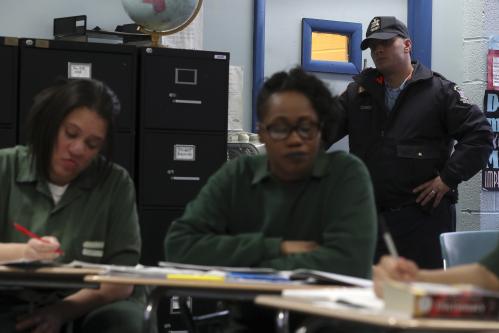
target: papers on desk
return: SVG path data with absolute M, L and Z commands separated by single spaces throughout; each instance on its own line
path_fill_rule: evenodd
M 172 262 L 160 262 L 158 266 L 172 268 L 192 270 L 226 272 L 232 278 L 264 280 L 279 282 L 288 280 L 311 284 L 321 284 L 342 285 L 372 288 L 372 280 L 365 279 L 339 274 L 316 270 L 304 269 L 299 269 L 291 271 L 279 271 L 271 268 L 247 267 L 204 266 L 200 265 L 183 264 Z
M 347 285 L 352 286 L 371 287 L 373 283 L 369 280 L 337 274 L 314 270 L 301 269 L 292 271 L 279 271 L 269 268 L 229 267 L 193 265 L 168 262 L 161 262 L 159 267 L 146 266 L 138 265 L 133 267 L 129 266 L 103 265 L 75 261 L 68 265 L 72 267 L 100 268 L 105 270 L 104 274 L 138 277 L 145 278 L 187 280 L 220 281 L 231 282 L 266 283 L 312 284 Z
M 330 284 L 339 285 L 354 286 L 368 288 L 372 288 L 372 280 L 369 280 L 345 275 L 321 271 L 316 270 L 302 269 L 297 270 L 284 272 L 281 274 L 287 274 L 291 280 L 303 280 L 308 283 L 313 284 Z
M 87 263 L 78 261 L 74 261 L 68 265 L 75 267 L 98 267 L 106 269 L 103 274 L 106 274 L 116 276 L 127 276 L 144 278 L 159 279 L 191 280 L 218 281 L 223 281 L 225 278 L 225 273 L 217 271 L 205 271 L 190 269 L 181 269 L 166 267 L 159 267 L 138 265 L 133 266 L 106 265 Z
M 162 261 L 158 263 L 160 267 L 174 268 L 181 269 L 195 270 L 204 271 L 220 271 L 227 272 L 250 273 L 263 274 L 265 273 L 270 274 L 279 272 L 277 270 L 270 268 L 241 267 L 214 266 L 199 265 L 178 263 L 174 262 L 166 262 Z
M 319 305 L 340 308 L 350 308 L 366 309 L 380 311 L 384 309 L 384 302 L 375 296 L 372 288 L 348 287 L 340 287 L 336 288 L 310 289 L 285 289 L 282 294 L 284 297 L 305 298 L 313 301 Z

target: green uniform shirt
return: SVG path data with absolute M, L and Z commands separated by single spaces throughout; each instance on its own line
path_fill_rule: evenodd
M 376 216 L 371 182 L 366 168 L 358 158 L 344 152 L 327 153 L 319 152 L 309 179 L 290 183 L 281 182 L 271 175 L 267 167 L 268 161 L 266 156 L 247 156 L 228 162 L 210 178 L 199 194 L 186 208 L 184 215 L 172 225 L 165 240 L 165 258 L 170 261 L 210 265 L 268 267 L 283 270 L 302 268 L 315 269 L 363 277 L 369 277 L 376 239 Z M 298 240 L 315 241 L 321 245 L 318 249 L 308 253 L 285 255 L 280 254 L 280 243 L 284 240 Z
M 480 261 L 480 264 L 487 268 L 487 269 L 493 273 L 499 278 L 499 242 L 498 244 L 494 250 Z
M 17 223 L 42 236 L 55 236 L 60 242 L 64 254 L 58 259 L 62 262 L 69 262 L 75 260 L 97 263 L 124 265 L 134 265 L 138 263 L 140 252 L 140 236 L 133 183 L 125 170 L 117 165 L 113 165 L 107 177 L 99 180 L 95 163 L 91 164 L 82 174 L 69 185 L 58 204 L 55 206 L 46 181 L 38 177 L 32 167 L 27 148 L 22 146 L 0 150 L 0 242 L 16 242 L 25 243 L 29 238 L 15 229 L 12 223 Z

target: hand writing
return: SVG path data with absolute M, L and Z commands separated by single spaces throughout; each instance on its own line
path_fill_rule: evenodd
M 383 282 L 391 280 L 402 281 L 411 281 L 416 280 L 419 273 L 419 267 L 412 261 L 400 257 L 396 259 L 391 256 L 383 256 L 379 262 L 373 268 L 373 273 L 374 291 L 378 297 L 382 297 L 382 288 Z
M 41 239 L 42 240 L 33 238 L 28 241 L 24 251 L 23 258 L 31 260 L 51 260 L 57 258 L 60 254 L 55 250 L 59 249 L 60 245 L 59 241 L 54 237 L 46 236 Z

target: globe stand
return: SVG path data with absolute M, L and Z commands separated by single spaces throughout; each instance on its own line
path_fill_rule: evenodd
M 161 31 L 153 31 L 146 29 L 142 27 L 139 27 L 139 31 L 142 33 L 150 35 L 151 39 L 151 46 L 154 47 L 168 47 L 167 45 L 163 45 L 161 42 L 162 35 L 163 36 L 172 34 L 172 32 L 166 31 L 165 32 Z
M 151 36 L 151 46 L 154 47 L 168 47 L 168 45 L 165 45 L 161 44 L 161 37 L 171 35 L 183 29 L 177 29 L 165 31 L 160 31 L 150 30 L 143 27 L 139 27 L 139 31 L 144 34 Z

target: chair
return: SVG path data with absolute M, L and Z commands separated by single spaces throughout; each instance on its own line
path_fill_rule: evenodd
M 444 266 L 446 268 L 458 265 L 473 263 L 478 261 L 493 250 L 499 242 L 499 230 L 487 230 L 483 231 L 472 231 L 452 232 L 442 233 L 440 236 L 440 242 Z

